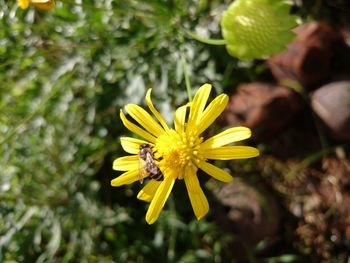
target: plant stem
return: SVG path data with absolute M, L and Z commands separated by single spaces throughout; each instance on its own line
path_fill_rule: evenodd
M 310 99 L 307 92 L 304 87 L 304 86 L 299 83 L 286 80 L 288 81 L 282 81 L 281 84 L 290 88 L 298 92 L 308 105 L 310 106 Z M 312 117 L 317 133 L 318 134 L 321 146 L 324 151 L 328 148 L 328 145 L 324 131 L 319 121 L 314 112 L 311 112 Z
M 192 100 L 192 92 L 190 80 L 188 69 L 188 65 L 186 60 L 184 46 L 184 39 L 182 34 L 179 35 L 180 45 L 180 55 L 183 69 L 185 81 L 187 93 L 188 99 L 190 103 Z
M 177 228 L 175 224 L 173 223 L 171 224 L 170 225 L 170 229 L 169 246 L 168 250 L 167 255 L 169 262 L 174 262 L 175 255 L 176 249 L 177 230 Z M 169 199 L 169 207 L 171 211 L 171 216 L 172 216 L 176 217 L 176 213 L 175 202 L 172 196 L 170 196 Z
M 226 41 L 223 39 L 214 39 L 202 37 L 198 35 L 193 32 L 186 29 L 184 29 L 184 32 L 190 37 L 200 42 L 211 45 L 226 45 Z

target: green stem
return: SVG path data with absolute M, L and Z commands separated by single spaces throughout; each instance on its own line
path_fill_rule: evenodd
M 298 92 L 308 105 L 310 105 L 310 100 L 308 94 L 303 85 L 299 84 L 299 83 L 287 80 L 286 81 L 282 81 L 281 84 L 290 88 Z M 324 150 L 328 148 L 328 145 L 326 137 L 323 129 L 319 121 L 314 113 L 315 112 L 312 112 L 312 116 L 320 142 L 322 149 Z
M 182 51 L 181 54 L 181 58 L 184 74 L 185 81 L 187 93 L 188 99 L 190 103 L 192 100 L 192 94 L 190 80 L 188 72 L 188 67 L 185 56 L 184 55 Z
M 173 223 L 171 224 L 170 225 L 170 229 L 169 246 L 167 254 L 168 260 L 170 262 L 174 262 L 176 249 L 177 230 L 177 228 L 175 224 Z M 176 213 L 175 202 L 173 196 L 170 196 L 168 200 L 169 204 L 169 207 L 171 212 L 171 216 L 176 217 Z
M 185 81 L 187 93 L 188 99 L 190 103 L 192 100 L 192 91 L 191 86 L 190 79 L 188 71 L 188 66 L 185 55 L 184 46 L 184 42 L 183 35 L 181 34 L 179 35 L 180 45 L 180 55 L 183 69 Z
M 314 112 L 312 112 L 312 117 L 318 134 L 320 141 L 322 149 L 324 150 L 329 147 L 328 146 L 328 145 L 324 130 L 323 129 L 321 125 L 320 121 L 316 116 Z
M 298 171 L 299 173 L 299 171 L 307 166 L 309 166 L 314 163 L 318 161 L 323 158 L 323 157 L 332 153 L 336 151 L 337 148 L 342 148 L 346 150 L 347 150 L 348 146 L 345 144 L 341 144 L 343 145 L 338 145 L 331 147 L 324 148 L 319 151 L 315 152 L 311 154 L 307 157 L 305 158 L 295 167 L 285 175 L 285 178 L 293 178 Z
M 214 39 L 202 37 L 198 35 L 193 32 L 186 29 L 184 29 L 184 32 L 190 37 L 200 42 L 211 45 L 226 45 L 226 40 L 222 39 Z

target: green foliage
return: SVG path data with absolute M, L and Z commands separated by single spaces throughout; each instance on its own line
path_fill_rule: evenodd
M 14 1 L 0 0 L 0 215 L 0 262 L 60 262 L 228 262 L 233 236 L 219 231 L 211 214 L 199 222 L 195 218 L 183 185 L 179 183 L 156 224 L 148 226 L 144 218 L 148 205 L 135 199 L 140 185 L 112 188 L 109 181 L 120 174 L 112 170 L 112 161 L 123 153 L 119 144 L 119 136 L 128 132 L 121 125 L 118 115 L 120 109 L 127 103 L 144 103 L 145 90 L 153 88 L 152 97 L 164 116 L 170 120 L 175 107 L 187 100 L 181 54 L 187 59 L 190 81 L 194 89 L 207 82 L 212 83 L 217 92 L 233 89 L 238 83 L 259 80 L 266 67 L 257 61 L 243 63 L 228 56 L 224 46 L 209 46 L 188 38 L 187 31 L 204 37 L 220 38 L 220 13 L 229 5 L 229 1 L 192 0 L 188 1 L 170 0 L 128 1 L 68 0 L 56 1 L 56 8 L 47 12 L 33 9 L 20 10 Z M 257 182 L 273 180 L 285 182 L 288 168 L 275 161 L 277 172 L 267 166 L 260 170 L 251 162 L 235 162 L 234 174 Z M 285 232 L 278 237 L 288 244 L 271 258 L 265 257 L 266 262 L 299 262 L 298 249 L 289 249 L 294 240 Z M 310 15 L 317 17 L 329 10 L 320 5 L 316 9 L 313 2 L 305 6 L 298 2 L 306 19 Z M 253 263 L 261 252 L 257 248 L 248 252 Z M 302 166 L 297 166 L 298 171 L 310 162 L 301 162 Z M 309 252 L 303 254 L 312 254 L 312 247 L 304 247 Z M 259 175 L 249 177 L 247 173 Z
M 0 167 L 1 171 L 0 184 L 0 262 L 152 262 L 177 261 L 194 252 L 197 258 L 210 262 L 218 254 L 206 251 L 200 238 L 211 233 L 213 238 L 204 242 L 209 246 L 218 246 L 219 237 L 209 222 L 197 223 L 192 215 L 189 219 L 177 217 L 173 212 L 164 214 L 157 225 L 149 227 L 143 218 L 148 207 L 136 200 L 135 189 L 111 189 L 109 181 L 118 175 L 112 168 L 111 162 L 120 152 L 118 137 L 123 133 L 118 116 L 119 109 L 128 102 L 142 102 L 147 88 L 152 87 L 161 109 L 171 117 L 172 106 L 184 102 L 186 95 L 179 46 L 183 45 L 190 67 L 192 84 L 199 86 L 209 79 L 215 81 L 221 78 L 215 72 L 215 62 L 204 49 L 202 44 L 184 43 L 181 24 L 190 28 L 199 23 L 199 13 L 205 14 L 210 10 L 191 1 L 132 1 L 128 2 L 108 1 L 57 1 L 57 8 L 45 13 L 34 9 L 19 10 L 14 1 L 0 0 L 0 40 L 0 82 L 0 134 L 1 152 Z M 207 225 L 206 233 L 196 228 L 188 227 L 194 224 Z

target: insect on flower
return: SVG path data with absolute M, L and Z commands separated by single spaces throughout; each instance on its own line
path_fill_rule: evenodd
M 113 170 L 124 171 L 121 175 L 111 181 L 111 185 L 115 187 L 132 183 L 136 181 L 143 182 L 145 176 L 155 180 L 149 180 L 137 195 L 138 199 L 150 203 L 146 216 L 147 224 L 153 224 L 158 218 L 171 192 L 176 181 L 184 181 L 192 208 L 198 220 L 204 217 L 209 212 L 209 203 L 202 189 L 196 171 L 201 170 L 212 177 L 223 182 L 230 182 L 233 178 L 227 171 L 210 163 L 210 160 L 227 160 L 251 158 L 259 155 L 259 150 L 251 146 L 237 145 L 230 145 L 236 142 L 244 140 L 251 136 L 251 130 L 245 127 L 232 127 L 213 136 L 208 138 L 202 134 L 224 110 L 228 102 L 229 97 L 225 94 L 218 95 L 212 102 L 207 103 L 211 89 L 211 84 L 204 84 L 197 91 L 192 102 L 179 107 L 174 114 L 174 127 L 169 127 L 165 120 L 153 104 L 151 98 L 151 89 L 147 90 L 146 98 L 147 106 L 155 118 L 141 107 L 135 104 L 127 104 L 124 108 L 131 118 L 135 120 L 136 124 L 129 120 L 121 109 L 120 114 L 121 121 L 127 129 L 140 136 L 140 139 L 129 137 L 120 137 L 121 145 L 128 155 L 117 158 L 113 163 Z
M 141 184 L 142 184 L 144 179 L 148 174 L 151 179 L 153 179 L 157 181 L 162 181 L 164 180 L 164 176 L 161 171 L 157 165 L 155 161 L 155 158 L 153 154 L 151 145 L 146 143 L 140 146 L 139 159 L 139 179 Z

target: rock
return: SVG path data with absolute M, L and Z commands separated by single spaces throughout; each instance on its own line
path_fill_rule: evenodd
M 330 66 L 330 54 L 329 50 L 326 50 L 315 47 L 309 46 L 296 42 L 288 45 L 288 50 L 285 52 L 268 59 L 268 64 L 274 77 L 281 81 L 290 80 L 295 81 L 305 86 L 316 84 L 328 77 Z
M 333 46 L 342 41 L 341 35 L 324 23 L 313 22 L 308 24 L 303 25 L 296 28 L 297 38 L 287 46 L 287 50 L 271 57 L 267 62 L 267 64 L 275 78 L 281 81 L 287 80 L 296 82 L 304 86 L 311 86 L 319 83 L 325 80 L 329 76 L 331 59 L 333 52 Z
M 335 139 L 348 141 L 350 138 L 350 81 L 341 81 L 337 82 L 333 82 L 323 86 L 314 92 L 311 97 L 311 105 L 313 110 L 316 114 L 323 122 L 330 132 Z
M 326 24 L 321 22 L 312 22 L 305 24 L 301 25 L 294 30 L 297 35 L 297 39 L 293 42 L 298 42 L 303 44 L 307 46 L 318 47 L 316 48 L 328 50 L 332 48 L 335 44 L 342 41 L 342 37 L 340 33 L 336 31 Z
M 260 141 L 268 140 L 272 138 L 278 133 L 282 131 L 294 118 L 299 113 L 303 107 L 303 103 L 299 95 L 292 90 L 288 88 L 269 83 L 255 82 L 256 83 L 241 84 L 230 98 L 228 106 L 223 115 L 223 118 L 229 126 L 236 126 L 240 125 L 248 127 L 253 130 L 253 139 Z
M 241 181 L 237 180 L 235 182 L 226 184 L 221 188 L 216 187 L 212 190 L 218 202 L 214 210 L 214 215 L 217 223 L 224 232 L 232 233 L 235 237 L 232 246 L 232 252 L 235 257 L 244 257 L 244 253 L 245 249 L 252 248 L 258 243 L 265 239 L 274 237 L 280 228 L 280 211 L 276 201 L 261 185 L 257 188 L 251 186 Z

